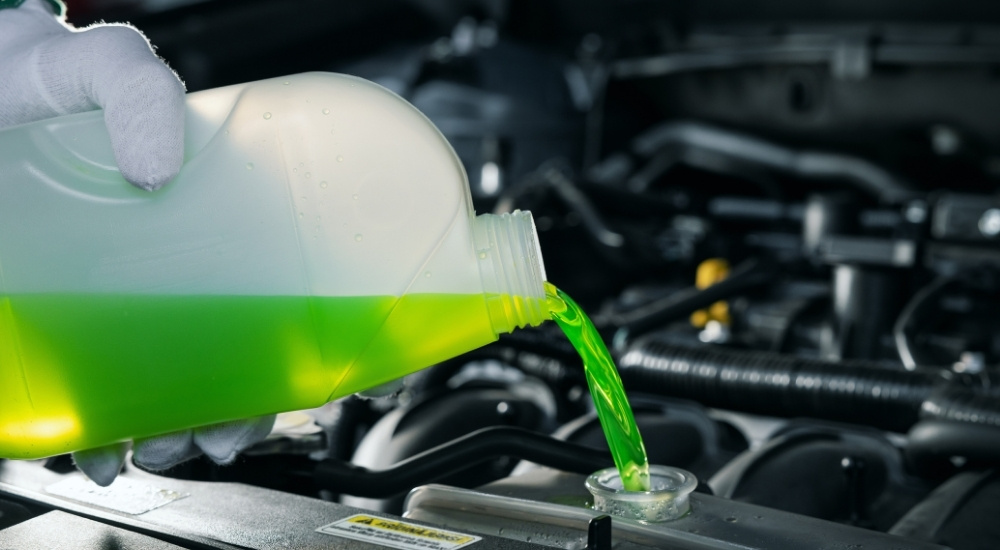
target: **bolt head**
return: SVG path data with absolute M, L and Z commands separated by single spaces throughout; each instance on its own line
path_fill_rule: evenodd
M 989 238 L 995 238 L 1000 235 L 1000 208 L 992 208 L 984 212 L 979 221 L 978 227 L 982 235 Z

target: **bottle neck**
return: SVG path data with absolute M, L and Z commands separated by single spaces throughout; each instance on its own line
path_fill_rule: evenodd
M 472 225 L 478 265 L 492 325 L 497 334 L 510 332 L 516 328 L 539 325 L 548 318 L 544 288 L 545 274 L 540 248 L 531 213 L 526 211 L 516 211 L 508 214 L 483 214 L 476 217 Z

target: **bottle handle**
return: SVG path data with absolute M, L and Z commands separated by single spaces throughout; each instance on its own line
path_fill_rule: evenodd
M 40 180 L 64 193 L 68 193 L 80 198 L 105 202 L 135 202 L 147 200 L 156 195 L 136 188 L 124 179 L 117 166 L 101 110 L 58 117 L 30 124 L 28 133 L 36 151 L 44 152 L 46 160 L 39 162 L 28 161 L 27 169 Z M 185 164 L 206 147 L 221 129 L 246 86 L 240 84 L 186 95 L 185 131 Z
M 104 202 L 136 202 L 152 195 L 148 192 L 138 189 L 127 182 L 118 170 L 103 118 L 103 111 L 92 111 L 49 119 L 29 125 L 27 133 L 34 150 L 43 153 L 24 159 L 26 170 L 38 180 L 61 193 L 71 194 L 79 198 Z

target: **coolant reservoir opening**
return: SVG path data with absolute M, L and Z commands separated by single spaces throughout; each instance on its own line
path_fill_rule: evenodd
M 594 509 L 613 515 L 646 523 L 653 523 L 667 521 L 682 517 L 690 511 L 689 495 L 697 485 L 697 478 L 691 473 L 685 470 L 673 467 L 660 465 L 649 465 L 650 491 L 625 491 L 618 469 L 613 467 L 601 470 L 588 477 L 585 484 L 594 497 Z

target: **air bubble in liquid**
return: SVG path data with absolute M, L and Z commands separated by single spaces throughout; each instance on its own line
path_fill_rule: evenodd
M 357 242 L 361 242 L 363 238 L 363 235 L 359 233 L 354 235 L 354 240 Z
M 326 108 L 325 107 L 322 111 L 323 114 L 326 115 L 330 114 L 330 109 Z
M 339 156 L 338 154 L 337 159 L 338 162 L 343 162 L 344 158 L 343 156 Z
M 248 170 L 252 170 L 254 169 L 254 165 L 252 162 L 248 162 L 246 165 L 246 169 Z
M 319 184 L 320 188 L 326 189 L 328 186 L 327 182 L 325 181 L 321 181 Z
M 263 118 L 266 120 L 268 120 L 272 118 L 272 114 L 270 112 L 266 112 L 263 114 Z

